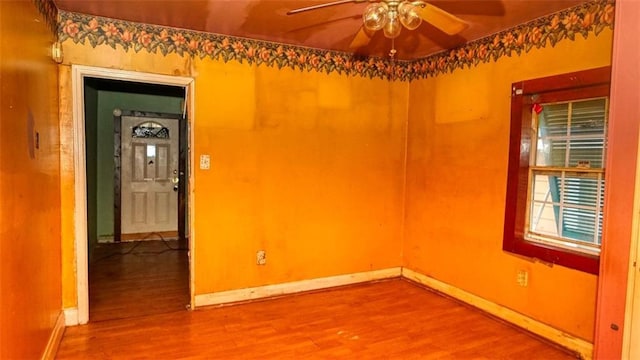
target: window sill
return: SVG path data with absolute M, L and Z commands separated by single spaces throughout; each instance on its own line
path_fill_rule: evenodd
M 508 252 L 527 257 L 538 259 L 546 263 L 554 264 L 566 267 L 596 275 L 599 273 L 599 255 L 589 254 L 573 250 L 536 242 L 527 241 L 523 239 L 514 239 L 514 241 L 503 243 L 503 250 Z

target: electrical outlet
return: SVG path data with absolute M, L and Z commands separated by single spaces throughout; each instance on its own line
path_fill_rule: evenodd
M 211 169 L 210 168 L 210 155 L 201 155 L 200 158 L 200 169 L 205 170 Z
M 522 287 L 527 287 L 528 285 L 528 271 L 524 270 L 518 270 L 517 274 L 517 278 L 516 280 L 518 285 Z
M 263 250 L 259 250 L 256 254 L 256 261 L 257 265 L 266 265 L 266 252 Z

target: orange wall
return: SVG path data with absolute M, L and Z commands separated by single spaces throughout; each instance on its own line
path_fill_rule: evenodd
M 197 160 L 202 153 L 211 155 L 211 170 L 194 169 L 194 188 L 195 290 L 198 294 L 401 266 L 400 248 L 405 124 L 408 110 L 408 88 L 406 84 L 337 75 L 243 64 L 184 58 L 171 54 L 167 55 L 127 52 L 102 46 L 95 49 L 67 41 L 64 45 L 65 63 L 188 76 L 195 77 L 194 145 L 193 152 Z M 69 270 L 64 281 L 66 306 L 74 306 L 74 274 Z M 267 266 L 255 265 L 256 250 L 266 249 Z M 65 253 L 73 252 L 73 237 L 64 237 Z M 67 217 L 72 215 L 73 208 L 67 206 L 64 211 Z M 69 126 L 70 118 L 62 118 L 63 127 Z M 66 179 L 73 179 L 71 169 L 64 174 Z M 65 263 L 66 269 L 74 263 Z
M 588 40 L 579 37 L 574 41 L 564 41 L 553 47 L 535 50 L 521 56 L 503 57 L 497 61 L 410 83 L 410 96 L 405 239 L 403 248 L 404 266 L 526 315 L 589 341 L 593 339 L 597 276 L 557 266 L 549 266 L 501 251 L 507 173 L 510 111 L 510 87 L 512 82 L 606 65 L 610 65 L 612 33 L 608 28 L 596 37 L 592 34 Z M 529 270 L 529 287 L 519 287 L 515 281 L 518 269 Z
M 57 68 L 49 56 L 48 49 L 54 38 L 31 1 L 0 1 L 1 70 L 2 82 L 0 97 L 1 194 L 0 259 L 1 281 L 0 312 L 0 358 L 38 358 L 42 355 L 61 308 L 60 191 Z M 39 132 L 39 149 L 30 148 L 30 135 Z
M 195 154 L 212 154 L 212 171 L 196 171 L 196 292 L 201 293 L 400 266 L 400 216 L 402 209 L 403 138 L 407 107 L 407 89 L 402 85 L 383 81 L 261 67 L 253 68 L 240 64 L 224 64 L 209 61 L 197 63 L 196 100 Z M 255 266 L 255 251 L 265 249 L 268 261 L 266 267 Z M 198 94 L 206 94 L 210 101 L 198 101 Z

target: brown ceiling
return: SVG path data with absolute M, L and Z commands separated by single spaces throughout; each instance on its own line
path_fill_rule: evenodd
M 285 15 L 288 10 L 326 2 L 320 0 L 116 0 L 53 0 L 61 10 L 125 20 L 173 27 L 323 49 L 354 52 L 349 46 L 362 21 L 361 15 L 367 3 L 348 3 L 293 15 Z M 394 43 L 400 59 L 416 59 L 481 38 L 539 17 L 588 1 L 587 0 L 434 0 L 428 2 L 467 21 L 470 26 L 459 35 L 449 36 L 429 24 L 423 23 L 417 30 L 411 31 L 404 29 Z M 379 30 L 373 37 L 369 45 L 356 51 L 373 56 L 387 56 L 392 43 Z

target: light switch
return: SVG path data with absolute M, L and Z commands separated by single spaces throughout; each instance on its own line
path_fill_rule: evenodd
M 210 168 L 210 155 L 201 155 L 200 158 L 200 169 L 205 170 L 211 169 Z

